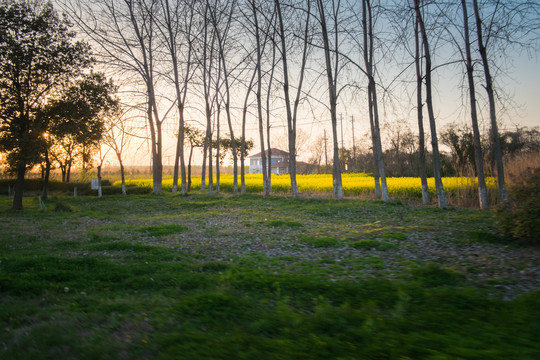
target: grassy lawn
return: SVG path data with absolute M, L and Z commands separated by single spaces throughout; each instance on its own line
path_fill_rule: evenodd
M 11 199 L 0 196 L 0 359 L 540 359 L 540 253 L 538 248 L 512 246 L 496 233 L 491 212 L 460 209 L 443 210 L 398 203 L 353 200 L 264 198 L 257 195 L 233 196 L 178 195 L 166 194 L 74 198 L 60 197 L 47 200 L 47 212 L 41 211 L 36 199 L 26 198 L 23 212 L 10 211 Z

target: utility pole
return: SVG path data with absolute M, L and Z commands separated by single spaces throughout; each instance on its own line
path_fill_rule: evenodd
M 325 174 L 328 167 L 328 163 L 327 146 L 327 142 L 326 129 L 324 129 L 324 136 L 325 152 Z
M 354 115 L 351 115 L 352 132 L 353 148 L 353 161 L 354 167 L 353 171 L 357 171 L 356 166 L 356 149 L 355 142 L 354 125 Z

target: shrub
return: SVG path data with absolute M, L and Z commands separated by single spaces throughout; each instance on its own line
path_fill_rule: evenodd
M 55 204 L 54 211 L 57 212 L 73 212 L 73 208 L 68 204 L 61 202 L 59 202 Z
M 122 191 L 121 187 L 111 186 L 102 186 L 102 194 L 105 195 L 112 195 L 121 194 L 122 192 Z
M 128 186 L 130 187 L 126 187 L 126 190 L 127 194 L 138 195 L 148 194 L 152 193 L 153 190 L 152 187 L 144 186 Z M 121 186 L 120 188 L 120 194 L 121 192 Z
M 76 183 L 66 183 L 56 180 L 49 180 L 48 187 L 48 191 L 59 192 L 72 192 L 75 185 L 82 187 L 86 186 L 90 187 L 90 184 L 82 183 L 74 184 Z M 25 179 L 24 184 L 24 192 L 33 192 L 37 193 L 42 191 L 43 185 L 43 179 Z M 9 187 L 13 192 L 13 187 L 15 183 L 15 179 L 0 179 L 0 194 L 7 194 Z
M 412 270 L 412 275 L 414 280 L 420 283 L 425 287 L 452 286 L 457 286 L 465 280 L 465 276 L 462 274 L 451 269 L 439 266 L 438 264 L 430 262 L 421 267 Z
M 518 242 L 536 245 L 540 245 L 540 168 L 536 168 L 527 175 L 523 176 L 514 184 L 509 189 L 509 199 L 508 204 L 501 204 L 495 211 L 499 229 L 502 233 Z
M 338 245 L 338 241 L 336 238 L 328 236 L 322 236 L 318 237 L 314 236 L 305 235 L 300 238 L 300 241 L 311 244 L 313 246 L 318 248 L 331 247 Z

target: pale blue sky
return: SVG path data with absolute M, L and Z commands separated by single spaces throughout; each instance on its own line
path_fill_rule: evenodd
M 516 119 L 519 124 L 527 126 L 540 126 L 540 62 L 538 58 L 534 59 L 530 59 L 526 56 L 522 56 L 517 58 L 515 62 L 515 78 L 516 82 L 515 87 L 515 100 L 519 103 L 523 103 L 525 106 L 523 119 Z

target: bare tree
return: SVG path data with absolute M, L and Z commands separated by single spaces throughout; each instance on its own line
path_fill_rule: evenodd
M 122 194 L 126 195 L 125 174 L 125 168 L 123 162 L 123 153 L 129 145 L 131 138 L 129 131 L 127 115 L 127 109 L 123 109 L 119 107 L 106 118 L 105 127 L 106 127 L 103 138 L 103 142 L 113 150 L 119 163 L 120 168 L 121 180 Z
M 383 155 L 380 131 L 377 90 L 374 72 L 375 63 L 374 60 L 374 31 L 372 5 L 370 0 L 362 0 L 362 20 L 363 38 L 364 44 L 363 48 L 365 71 L 368 81 L 368 105 L 371 131 L 372 135 L 375 174 L 375 181 L 376 197 L 382 196 L 383 201 L 388 201 L 389 199 Z M 380 185 L 380 195 L 377 193 Z M 381 183 L 379 186 L 379 176 Z
M 206 163 L 208 155 L 209 167 L 209 195 L 212 195 L 213 191 L 212 151 L 212 105 L 213 103 L 212 88 L 214 61 L 215 43 L 216 39 L 213 26 L 207 21 L 210 4 L 205 1 L 203 16 L 202 14 L 203 30 L 202 42 L 200 46 L 202 49 L 202 53 L 198 60 L 200 64 L 200 68 L 202 72 L 202 84 L 204 96 L 204 112 L 206 120 L 206 130 L 203 148 L 203 159 L 201 179 L 201 192 L 206 191 Z M 218 78 L 217 82 L 219 82 L 219 71 Z
M 219 91 L 216 90 L 216 97 L 215 101 L 216 105 L 215 126 L 216 136 L 216 152 L 215 157 L 216 187 L 215 189 L 217 194 L 219 194 L 221 189 L 220 188 L 220 168 L 221 146 L 220 135 L 221 105 L 217 99 Z M 216 82 L 216 89 L 220 89 L 219 88 L 219 76 Z M 211 165 L 209 164 L 210 173 L 211 171 Z M 220 71 L 217 72 L 220 73 Z
M 426 103 L 427 107 L 431 132 L 433 159 L 433 168 L 439 207 L 446 208 L 447 206 L 446 196 L 442 182 L 439 152 L 437 134 L 436 123 L 432 97 L 432 70 L 431 55 L 427 33 L 424 21 L 424 17 L 421 9 L 420 0 L 414 0 L 414 9 L 420 32 L 424 52 L 425 64 Z
M 486 84 L 485 87 L 488 97 L 489 103 L 489 110 L 491 129 L 492 138 L 497 166 L 497 177 L 500 197 L 503 202 L 507 202 L 508 199 L 504 175 L 504 167 L 497 121 L 497 118 L 495 102 L 495 95 L 493 85 L 493 81 L 490 69 L 490 65 L 487 52 L 487 42 L 489 39 L 489 33 L 485 41 L 484 39 L 483 28 L 482 29 L 483 22 L 477 0 L 472 0 L 472 1 L 476 23 L 476 32 L 479 52 L 481 56 L 485 79 Z M 500 5 L 500 1 L 496 1 L 495 6 L 496 8 Z M 494 13 L 497 11 L 495 8 Z
M 157 101 L 158 97 L 156 84 L 158 80 L 156 68 L 156 48 L 160 45 L 156 43 L 156 21 L 159 11 L 159 0 L 102 0 L 90 3 L 80 0 L 64 0 L 62 4 L 64 9 L 78 26 L 97 47 L 101 61 L 116 69 L 118 76 L 128 76 L 137 75 L 142 84 L 146 101 L 145 111 L 148 128 L 150 132 L 153 180 L 153 192 L 157 194 L 162 191 L 162 152 L 163 139 L 162 128 L 165 117 L 161 117 Z M 132 81 L 130 86 L 135 86 L 136 82 Z
M 473 63 L 471 52 L 471 45 L 469 33 L 469 21 L 466 0 L 462 0 L 461 3 L 463 14 L 463 28 L 465 52 L 465 64 L 468 82 L 470 101 L 470 107 L 474 141 L 475 156 L 478 181 L 480 207 L 485 210 L 489 207 L 488 203 L 486 183 L 484 173 L 484 161 L 480 137 L 480 133 L 478 123 L 477 106 L 475 85 Z
M 275 70 L 278 65 L 277 54 L 278 48 L 275 46 L 277 29 L 275 24 L 276 10 L 275 12 L 276 7 L 274 5 L 271 19 L 267 19 L 268 31 L 265 35 L 265 39 L 275 45 L 270 48 L 272 53 L 270 63 L 269 62 L 270 67 L 268 79 L 266 86 L 266 104 L 265 108 L 266 120 L 266 136 L 267 158 L 267 168 L 262 170 L 267 172 L 266 179 L 267 183 L 264 187 L 264 192 L 265 196 L 270 196 L 272 185 L 271 178 L 272 180 L 272 162 L 271 129 L 271 108 L 272 92 L 275 76 Z
M 257 101 L 257 106 L 258 124 L 261 153 L 263 180 L 263 191 L 266 197 L 269 194 L 268 183 L 267 161 L 265 148 L 263 120 L 262 103 L 262 66 L 261 61 L 264 49 L 262 47 L 257 7 L 254 0 L 250 0 L 253 17 L 253 23 L 256 42 L 256 63 L 257 85 L 256 95 Z M 270 159 L 268 163 L 272 163 Z
M 102 189 L 102 175 L 101 175 L 104 162 L 108 154 L 111 149 L 112 148 L 108 147 L 105 149 L 103 148 L 103 144 L 100 144 L 99 149 L 99 163 L 97 167 L 98 190 L 98 197 L 101 198 L 103 194 Z
M 228 67 L 226 55 L 227 49 L 227 43 L 236 5 L 236 0 L 223 4 L 216 0 L 213 5 L 209 6 L 209 18 L 214 28 L 217 42 L 219 59 L 221 66 L 221 73 L 223 77 L 224 93 L 224 99 L 225 111 L 231 139 L 233 155 L 233 194 L 238 194 L 238 160 L 234 135 L 234 130 L 232 122 L 231 107 L 231 97 L 230 92 L 231 88 L 229 67 Z M 220 4 L 225 6 L 219 9 Z
M 430 202 L 429 189 L 427 179 L 425 145 L 425 137 L 423 121 L 423 103 L 422 90 L 423 84 L 422 61 L 422 55 L 421 38 L 419 26 L 419 22 L 415 15 L 414 28 L 415 52 L 416 87 L 417 103 L 417 116 L 419 133 L 418 136 L 418 148 L 419 156 L 418 160 L 419 168 L 419 173 L 421 181 L 422 191 L 422 196 L 423 204 L 429 204 Z
M 185 123 L 185 109 L 188 86 L 190 80 L 192 76 L 192 68 L 193 38 L 195 10 L 193 0 L 183 1 L 175 1 L 171 10 L 170 0 L 160 0 L 163 11 L 163 27 L 166 31 L 161 31 L 170 54 L 174 85 L 178 110 L 179 121 L 178 126 L 178 134 L 174 167 L 173 174 L 173 182 L 172 193 L 177 192 L 178 186 L 178 169 L 180 164 L 181 182 L 181 191 L 182 195 L 187 195 L 187 190 L 185 160 L 184 155 Z M 186 57 L 182 74 L 180 74 L 180 65 L 179 55 L 183 53 Z M 181 25 L 185 25 L 185 29 L 181 29 Z
M 311 13 L 311 1 L 307 0 L 307 5 L 303 38 L 303 44 L 301 61 L 297 91 L 293 107 L 291 106 L 288 49 L 288 36 L 285 30 L 285 25 L 283 13 L 283 7 L 282 0 L 274 0 L 278 24 L 278 34 L 281 47 L 280 52 L 283 74 L 283 84 L 284 98 L 286 109 L 288 137 L 289 143 L 289 173 L 291 181 L 291 193 L 294 197 L 298 197 L 298 188 L 296 178 L 296 131 L 298 107 L 302 93 L 302 88 L 307 61 L 309 38 L 309 32 Z
M 324 4 L 322 0 L 317 0 L 318 10 L 324 49 L 329 98 L 334 150 L 333 161 L 333 196 L 339 199 L 343 197 L 343 189 L 341 173 L 337 128 L 337 100 L 338 96 L 337 85 L 337 80 L 339 68 L 338 47 L 338 33 L 337 28 L 339 8 L 339 1 L 331 1 L 335 35 L 334 48 L 330 50 L 330 44 L 326 19 Z M 332 52 L 334 55 L 334 64 L 332 64 Z
M 271 177 L 272 173 L 271 169 L 272 163 L 271 136 L 271 126 L 270 122 L 271 106 L 270 107 L 271 91 L 272 87 L 274 78 L 274 72 L 276 65 L 276 46 L 272 46 L 272 56 L 270 74 L 268 82 L 266 98 L 266 121 L 267 141 L 268 155 L 267 178 L 267 184 L 265 188 L 265 196 L 270 195 L 272 186 Z M 274 42 L 275 30 L 271 36 L 272 42 Z

